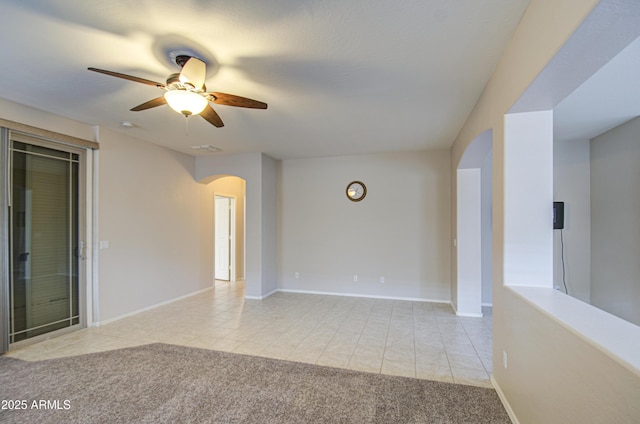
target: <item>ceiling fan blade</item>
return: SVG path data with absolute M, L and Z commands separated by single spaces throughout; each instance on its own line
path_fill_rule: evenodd
M 160 83 L 142 78 L 120 73 L 101 69 L 90 67 L 89 66 L 88 70 L 108 75 L 128 80 L 145 84 L 153 86 L 160 88 L 164 88 L 165 84 Z
M 203 118 L 213 125 L 219 128 L 224 126 L 224 124 L 219 116 L 215 111 L 210 105 L 207 105 L 203 111 L 200 114 Z
M 129 110 L 134 111 L 140 111 L 163 105 L 167 104 L 165 97 L 163 96 L 148 101 L 135 107 Z
M 214 97 L 213 103 L 238 107 L 250 108 L 263 109 L 267 109 L 267 104 L 256 100 L 251 99 L 230 94 L 216 92 L 206 93 Z
M 206 66 L 204 62 L 199 59 L 192 57 L 184 64 L 180 73 L 180 80 L 183 84 L 188 83 L 192 84 L 196 89 L 202 89 L 204 85 L 206 76 Z

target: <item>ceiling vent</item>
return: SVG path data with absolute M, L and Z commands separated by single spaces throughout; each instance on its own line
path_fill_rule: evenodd
M 221 150 L 222 149 L 209 145 L 198 145 L 194 146 L 189 146 L 192 148 L 191 149 L 195 150 L 211 152 L 220 152 Z

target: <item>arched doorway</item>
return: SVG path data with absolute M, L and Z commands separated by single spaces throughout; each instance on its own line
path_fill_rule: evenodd
M 278 288 L 277 277 L 277 161 L 264 154 L 246 153 L 248 154 L 199 157 L 196 162 L 195 180 L 203 184 L 208 184 L 219 178 L 232 175 L 240 177 L 246 181 L 245 232 L 245 273 L 244 277 L 246 284 L 245 298 L 252 299 L 262 299 L 276 292 Z
M 225 176 L 216 179 L 210 183 L 213 193 L 213 216 L 214 266 L 213 276 L 217 280 L 232 282 L 240 280 L 244 280 L 245 272 L 244 266 L 245 262 L 245 211 L 246 183 L 244 179 L 234 176 Z

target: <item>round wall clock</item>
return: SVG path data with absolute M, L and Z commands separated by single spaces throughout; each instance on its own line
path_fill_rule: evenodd
M 364 183 L 360 181 L 352 181 L 347 185 L 346 192 L 347 198 L 352 201 L 357 202 L 362 200 L 366 195 L 367 191 L 366 187 Z

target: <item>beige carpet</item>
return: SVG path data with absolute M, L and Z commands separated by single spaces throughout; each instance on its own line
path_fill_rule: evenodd
M 491 389 L 416 379 L 359 372 L 272 359 L 163 344 L 154 344 L 139 347 L 39 362 L 29 362 L 0 356 L 0 399 L 5 407 L 26 405 L 26 409 L 0 410 L 0 423 L 313 423 L 511 423 L 495 392 Z

